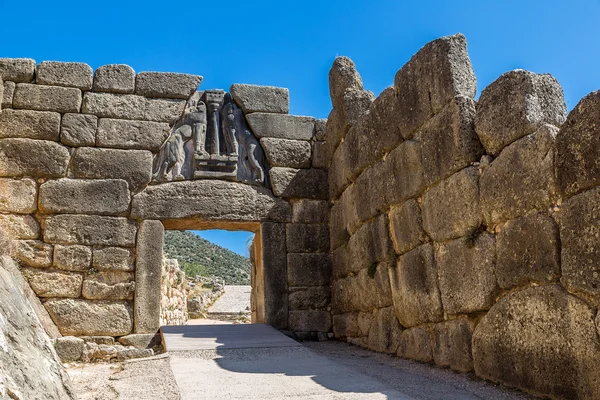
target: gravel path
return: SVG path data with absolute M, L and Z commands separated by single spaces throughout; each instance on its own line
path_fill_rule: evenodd
M 247 285 L 242 286 L 230 285 L 225 285 L 225 292 L 208 310 L 208 314 L 231 314 L 250 313 L 250 302 L 251 286 Z

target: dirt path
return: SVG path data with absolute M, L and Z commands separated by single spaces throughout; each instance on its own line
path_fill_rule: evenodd
M 208 310 L 208 315 L 222 315 L 227 314 L 232 315 L 248 313 L 250 312 L 250 302 L 251 286 L 233 285 L 226 285 L 224 293 Z

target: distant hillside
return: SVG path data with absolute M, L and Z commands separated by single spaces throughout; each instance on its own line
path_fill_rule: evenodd
M 167 230 L 165 233 L 165 242 L 164 251 L 169 258 L 176 258 L 179 262 L 187 276 L 215 276 L 224 279 L 226 284 L 241 285 L 250 285 L 250 260 L 229 250 L 212 243 L 188 231 L 179 231 Z

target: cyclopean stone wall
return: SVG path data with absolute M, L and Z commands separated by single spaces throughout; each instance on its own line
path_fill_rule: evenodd
M 300 333 L 329 332 L 332 323 L 329 308 L 329 252 L 327 172 L 312 151 L 320 144 L 324 123 L 313 118 L 288 115 L 289 97 L 287 89 L 233 84 L 229 94 L 219 91 L 196 92 L 202 77 L 193 75 L 134 71 L 126 65 L 106 65 L 94 71 L 84 63 L 35 62 L 29 59 L 0 59 L 0 75 L 4 81 L 0 119 L 0 223 L 16 240 L 14 258 L 20 263 L 22 272 L 64 336 L 123 336 L 132 333 L 156 333 L 160 320 L 163 229 L 195 229 L 216 228 L 253 230 L 260 239 L 260 319 L 255 320 Z
M 597 311 L 600 304 L 600 92 L 589 94 L 567 115 L 562 89 L 553 76 L 520 70 L 507 72 L 486 88 L 475 102 L 476 82 L 462 34 L 439 39 L 426 45 L 395 75 L 394 84 L 376 98 L 364 88 L 353 63 L 343 56 L 335 60 L 329 76 L 333 109 L 326 124 L 324 149 L 329 169 L 333 328 L 336 337 L 367 348 L 462 371 L 474 371 L 478 376 L 553 398 L 600 399 L 600 318 Z

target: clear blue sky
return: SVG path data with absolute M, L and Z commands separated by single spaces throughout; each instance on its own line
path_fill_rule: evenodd
M 203 88 L 228 88 L 231 83 L 248 83 L 289 87 L 291 95 L 291 113 L 325 118 L 331 109 L 326 75 L 336 55 L 346 55 L 354 60 L 367 88 L 377 94 L 392 83 L 396 72 L 424 43 L 441 36 L 461 32 L 466 35 L 472 61 L 478 80 L 479 91 L 507 70 L 521 68 L 540 73 L 551 72 L 564 87 L 568 108 L 572 109 L 583 95 L 600 88 L 600 0 L 505 0 L 405 1 L 401 0 L 207 1 L 146 1 L 108 0 L 92 2 L 72 1 L 32 1 L 0 0 L 0 57 L 29 57 L 37 60 L 84 61 L 95 67 L 111 63 L 127 63 L 137 71 L 151 70 L 196 73 L 204 76 Z M 232 242 L 240 242 L 236 235 L 230 235 Z
M 224 247 L 230 250 L 246 257 L 249 257 L 249 246 L 254 235 L 253 233 L 244 231 L 207 230 L 202 231 L 192 231 L 193 233 L 222 247 Z

